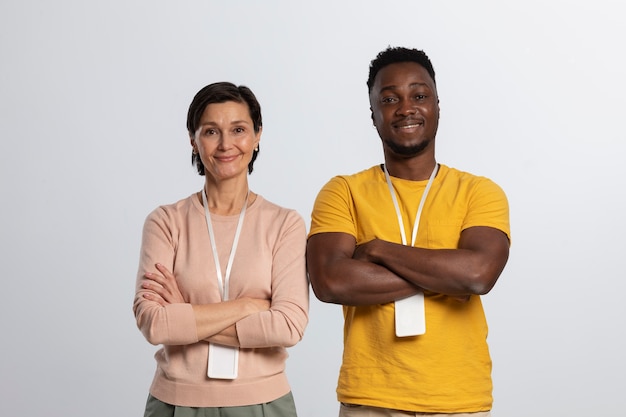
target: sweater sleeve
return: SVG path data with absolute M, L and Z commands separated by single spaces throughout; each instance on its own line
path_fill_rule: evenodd
M 306 232 L 304 221 L 298 213 L 290 210 L 286 216 L 279 230 L 279 235 L 273 250 L 272 269 L 272 283 L 271 306 L 270 310 L 251 315 L 237 322 L 237 331 L 241 348 L 251 348 L 272 347 L 276 346 L 289 347 L 294 345 L 302 339 L 308 321 L 309 291 L 305 260 Z
M 178 345 L 184 345 L 198 342 L 195 319 L 191 304 L 187 303 L 170 304 L 164 307 L 153 301 L 147 300 L 143 296 L 146 292 L 141 286 L 146 272 L 157 272 L 155 265 L 158 261 L 173 272 L 176 254 L 178 229 L 172 219 L 162 207 L 152 212 L 145 221 L 143 231 L 139 265 L 136 282 L 136 288 L 133 309 L 138 327 L 144 336 L 151 344 Z

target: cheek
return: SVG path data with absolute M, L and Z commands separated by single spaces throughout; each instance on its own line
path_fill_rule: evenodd
M 372 120 L 375 126 L 380 127 L 382 123 L 385 119 L 385 114 L 381 111 L 376 111 L 372 113 Z

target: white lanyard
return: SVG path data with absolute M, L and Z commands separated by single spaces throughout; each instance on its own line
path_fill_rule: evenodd
M 205 215 L 211 244 L 212 248 L 218 283 L 222 300 L 223 301 L 228 300 L 228 295 L 230 275 L 238 242 L 244 219 L 249 195 L 249 189 L 247 193 L 245 201 L 239 216 L 237 227 L 231 249 L 227 266 L 224 276 L 223 278 L 222 275 L 215 239 L 214 233 L 209 212 L 206 192 L 203 188 L 202 194 L 205 211 Z
M 412 233 L 412 237 L 411 246 L 414 246 L 417 235 L 422 210 L 433 181 L 438 171 L 439 164 L 436 164 L 432 172 L 422 195 L 418 208 Z M 400 209 L 392 183 L 385 163 L 384 167 L 384 171 L 388 186 L 392 197 L 396 212 L 400 229 L 403 245 L 407 246 L 407 241 L 402 217 Z

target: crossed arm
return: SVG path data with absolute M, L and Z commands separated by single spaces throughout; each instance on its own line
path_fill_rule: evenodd
M 199 339 L 230 346 L 240 346 L 235 323 L 249 315 L 270 309 L 271 300 L 244 297 L 219 303 L 196 305 L 192 305 L 193 312 L 195 317 L 197 334 Z M 156 264 L 155 266 L 159 273 L 148 272 L 144 275 L 145 279 L 142 284 L 142 289 L 148 290 L 142 295 L 145 299 L 156 302 L 164 307 L 170 304 L 186 303 L 179 289 L 175 276 L 162 264 Z
M 325 302 L 347 305 L 366 305 L 388 303 L 414 294 L 423 290 L 444 294 L 462 300 L 474 294 L 486 294 L 494 286 L 508 259 L 509 243 L 507 236 L 501 231 L 490 227 L 471 227 L 462 232 L 457 249 L 427 249 L 402 245 L 377 239 L 358 246 L 353 236 L 343 233 L 320 233 L 310 237 L 307 246 L 307 266 L 312 287 L 318 299 Z

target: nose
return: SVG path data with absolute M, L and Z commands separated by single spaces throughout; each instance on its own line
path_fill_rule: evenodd
M 233 146 L 234 140 L 229 134 L 222 134 L 224 135 L 220 135 L 220 137 L 218 145 L 218 149 L 223 150 L 227 150 L 231 148 Z
M 397 106 L 396 114 L 404 116 L 412 115 L 417 113 L 417 109 L 415 105 L 409 100 L 401 100 L 399 103 L 398 108 Z

